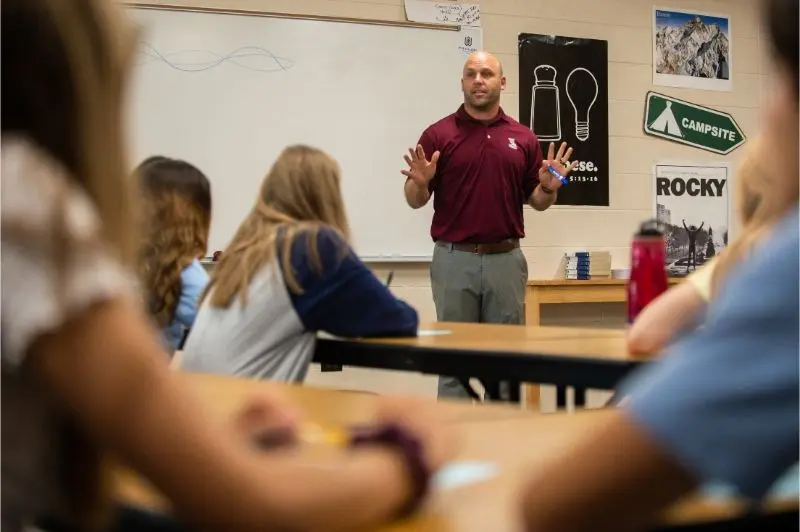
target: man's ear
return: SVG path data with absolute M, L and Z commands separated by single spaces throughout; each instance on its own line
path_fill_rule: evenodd
M 505 90 L 506 86 L 506 78 L 507 77 L 503 76 L 501 78 L 501 90 Z

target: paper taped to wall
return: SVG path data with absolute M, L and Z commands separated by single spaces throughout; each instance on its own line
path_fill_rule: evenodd
M 477 27 L 481 26 L 481 21 L 479 5 L 474 3 L 437 2 L 428 0 L 405 0 L 405 8 L 407 20 L 415 22 L 431 23 Z
M 455 25 L 460 27 L 459 33 L 454 33 L 455 45 L 465 56 L 482 49 L 482 29 L 479 4 L 447 2 L 436 2 L 428 0 L 405 0 L 406 19 L 413 22 Z

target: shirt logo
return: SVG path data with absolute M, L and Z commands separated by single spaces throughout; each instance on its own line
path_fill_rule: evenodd
M 517 145 L 515 139 L 513 138 L 508 138 L 509 143 L 508 146 L 510 148 L 515 150 L 517 149 Z

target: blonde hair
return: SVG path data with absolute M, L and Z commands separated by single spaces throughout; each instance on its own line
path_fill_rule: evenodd
M 295 294 L 303 291 L 291 267 L 291 250 L 296 239 L 304 236 L 312 266 L 318 273 L 322 267 L 317 245 L 317 235 L 322 226 L 332 227 L 346 240 L 350 233 L 340 190 L 340 171 L 337 163 L 325 153 L 312 147 L 298 145 L 286 148 L 279 156 L 263 182 L 255 206 L 240 226 L 213 273 L 207 290 L 211 306 L 227 308 L 238 295 L 246 305 L 249 286 L 255 274 L 266 264 L 274 260 L 280 251 L 283 277 L 289 290 Z M 343 248 L 342 257 L 348 251 Z
M 716 296 L 722 285 L 724 279 L 735 265 L 745 259 L 752 251 L 755 245 L 768 233 L 771 228 L 798 200 L 797 194 L 787 194 L 786 191 L 769 183 L 769 177 L 764 170 L 770 166 L 762 158 L 767 151 L 763 137 L 756 137 L 748 143 L 746 153 L 739 166 L 734 195 L 736 200 L 735 206 L 736 212 L 742 224 L 742 231 L 719 256 L 712 277 L 712 294 Z
M 133 259 L 136 247 L 131 214 L 133 208 L 127 175 L 125 131 L 122 123 L 124 94 L 135 49 L 135 34 L 126 27 L 123 14 L 116 3 L 103 0 L 4 0 L 2 4 L 3 72 L 7 81 L 2 90 L 3 113 L 2 134 L 17 134 L 30 140 L 65 168 L 70 178 L 88 194 L 100 216 L 104 240 L 121 261 L 128 263 Z M 85 530 L 102 529 L 110 516 L 110 477 L 105 457 L 98 446 L 69 418 L 59 425 L 60 444 L 59 483 L 66 505 L 64 518 L 72 525 Z M 52 229 L 57 261 L 69 262 L 69 255 L 79 251 L 67 246 L 66 223 L 54 223 Z M 3 238 L 24 239 L 25 235 L 14 228 L 4 228 Z M 65 216 L 69 190 L 65 188 L 57 212 Z M 93 245 L 87 241 L 78 245 Z
M 162 328 L 172 322 L 181 294 L 181 275 L 183 270 L 195 260 L 206 255 L 211 219 L 211 192 L 209 180 L 199 169 L 184 161 L 160 157 L 152 157 L 140 165 L 135 174 L 139 182 L 143 198 L 140 216 L 142 238 L 139 253 L 139 276 L 144 290 L 149 311 Z

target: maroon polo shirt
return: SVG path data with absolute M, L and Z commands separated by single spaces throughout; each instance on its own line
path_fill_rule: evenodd
M 457 111 L 427 128 L 419 140 L 429 159 L 437 149 L 440 153 L 436 174 L 428 187 L 433 195 L 434 214 L 431 227 L 431 235 L 434 241 L 441 240 L 450 242 L 493 243 L 507 239 L 524 237 L 523 208 L 538 184 L 538 172 L 542 162 L 542 156 L 538 141 L 532 131 L 505 114 L 501 109 L 496 117 L 489 121 L 480 121 L 471 117 L 462 105 Z

